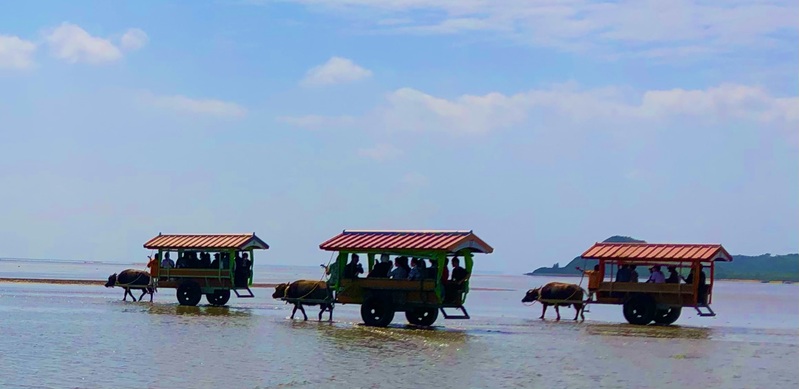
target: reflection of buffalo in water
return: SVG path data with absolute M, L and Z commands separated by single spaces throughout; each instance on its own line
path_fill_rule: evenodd
M 141 301 L 144 295 L 148 293 L 150 294 L 150 302 L 153 302 L 153 297 L 154 289 L 151 283 L 151 276 L 145 271 L 133 269 L 126 269 L 118 274 L 116 273 L 110 276 L 109 277 L 105 287 L 112 287 L 116 286 L 123 287 L 125 292 L 123 296 L 123 301 L 126 301 L 127 296 L 129 293 L 134 302 L 136 299 L 130 290 L 131 289 L 142 289 L 142 294 L 137 301 Z
M 299 280 L 289 284 L 283 283 L 276 286 L 275 291 L 271 297 L 278 299 L 284 298 L 293 300 L 288 302 L 294 303 L 294 309 L 292 310 L 291 319 L 293 319 L 298 308 L 301 312 L 307 322 L 307 317 L 303 305 L 313 306 L 319 304 L 320 310 L 318 317 L 319 321 L 322 321 L 322 316 L 325 311 L 329 311 L 329 321 L 332 321 L 333 304 L 330 302 L 321 303 L 315 302 L 306 302 L 302 300 L 331 300 L 328 293 L 327 284 L 323 281 Z
M 559 306 L 568 306 L 573 305 L 576 311 L 574 321 L 580 316 L 584 321 L 583 306 L 582 302 L 585 291 L 579 285 L 556 282 L 551 282 L 540 288 L 530 289 L 522 300 L 523 303 L 540 301 L 543 306 L 543 310 L 540 319 L 543 319 L 548 306 L 554 304 L 557 315 L 557 320 L 560 320 Z M 555 301 L 563 301 L 563 303 L 558 303 Z

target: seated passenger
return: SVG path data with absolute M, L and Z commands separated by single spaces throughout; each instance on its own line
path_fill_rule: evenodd
M 170 253 L 166 252 L 162 261 L 161 262 L 161 268 L 170 269 L 175 267 L 175 263 L 174 262 L 170 257 Z
M 188 266 L 188 258 L 186 253 L 183 253 L 179 258 L 177 261 L 176 266 L 176 268 L 187 268 Z
M 215 253 L 214 255 L 214 259 L 211 261 L 210 268 L 218 270 L 219 268 L 220 270 L 220 255 L 219 253 Z
M 661 271 L 661 267 L 658 265 L 656 265 L 650 268 L 650 276 L 646 283 L 665 283 L 665 277 Z
M 630 282 L 631 280 L 631 276 L 632 272 L 628 264 L 622 264 L 616 274 L 615 282 Z
M 700 270 L 699 278 L 698 293 L 698 303 L 701 305 L 707 305 L 707 296 L 708 286 L 706 283 L 706 276 L 704 272 Z M 682 279 L 688 284 L 692 284 L 696 278 L 694 277 L 695 273 L 694 268 L 692 268 L 687 278 Z
M 669 272 L 669 276 L 665 281 L 665 283 L 670 283 L 679 284 L 680 280 L 680 275 L 676 272 L 676 267 L 672 265 L 673 266 L 668 266 L 667 268 Z
M 411 261 L 410 266 L 411 264 L 411 269 L 408 275 L 408 280 L 421 280 L 422 278 L 422 274 L 419 263 L 420 261 L 419 259 L 414 257 Z
M 452 281 L 458 285 L 460 285 L 465 281 L 468 276 L 468 272 L 463 268 L 459 266 L 459 259 L 456 255 L 452 260 L 452 267 L 453 265 L 452 274 Z
M 206 269 L 211 268 L 211 264 L 210 253 L 209 253 L 204 252 L 200 254 L 199 267 Z
M 444 265 L 442 270 L 441 281 L 442 283 L 446 282 L 449 278 L 449 272 L 448 265 L 449 259 L 445 257 L 444 260 Z
M 430 264 L 428 267 L 422 269 L 423 277 L 425 279 L 430 279 L 435 280 L 438 275 L 438 270 L 436 260 L 431 258 L 430 260 L 429 258 Z M 424 263 L 424 259 L 419 259 L 421 260 L 423 264 Z
M 359 256 L 356 254 L 352 254 L 351 262 L 346 265 L 344 269 L 344 276 L 343 274 L 344 279 L 354 279 L 358 278 L 358 274 L 364 274 L 363 266 L 359 262 Z
M 395 265 L 394 269 L 389 272 L 389 278 L 394 279 L 404 280 L 408 278 L 409 270 L 407 262 L 407 257 L 402 256 L 395 259 Z
M 381 254 L 380 260 L 368 274 L 366 278 L 388 278 L 392 267 L 392 265 L 388 254 Z

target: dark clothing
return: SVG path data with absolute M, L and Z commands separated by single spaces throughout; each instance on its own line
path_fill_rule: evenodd
M 680 279 L 679 274 L 676 272 L 671 272 L 669 276 L 665 281 L 665 283 L 675 283 L 675 284 L 679 283 Z
M 204 253 L 200 255 L 199 266 L 201 268 L 210 268 L 211 266 L 210 254 L 206 253 Z
M 467 271 L 463 268 L 459 266 L 452 269 L 452 281 L 454 281 L 458 283 L 462 282 L 468 275 Z
M 698 295 L 698 300 L 700 304 L 705 305 L 707 302 L 707 291 L 708 287 L 706 283 L 706 276 L 704 272 L 705 271 L 701 271 L 699 276 Z M 684 281 L 688 284 L 692 284 L 694 280 L 694 274 L 692 271 Z
M 368 273 L 367 278 L 388 278 L 389 271 L 390 271 L 392 266 L 390 262 L 380 262 L 375 264 L 374 268 Z
M 617 272 L 615 282 L 630 282 L 631 280 L 631 270 L 628 268 L 620 268 Z
M 363 272 L 362 266 L 358 262 L 358 264 L 351 262 L 345 265 L 343 279 L 353 279 L 358 278 L 358 274 L 362 274 Z

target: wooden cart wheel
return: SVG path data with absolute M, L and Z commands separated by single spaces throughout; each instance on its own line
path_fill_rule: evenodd
M 438 314 L 438 309 L 434 308 L 412 308 L 414 309 L 405 312 L 406 318 L 410 324 L 422 326 L 430 326 L 437 320 Z
M 681 311 L 681 307 L 671 307 L 666 309 L 658 309 L 654 317 L 654 322 L 658 324 L 662 324 L 667 325 L 674 323 L 680 317 Z
M 177 298 L 180 305 L 192 306 L 196 306 L 199 302 L 202 296 L 202 293 L 199 285 L 194 282 L 183 282 L 177 289 Z
M 361 304 L 361 316 L 366 326 L 386 327 L 390 324 L 394 317 L 395 311 L 388 300 L 377 297 L 369 297 Z
M 641 325 L 647 325 L 655 318 L 656 310 L 656 305 L 654 300 L 651 296 L 643 294 L 639 294 L 631 297 L 623 306 L 623 311 L 625 318 L 630 324 Z
M 216 306 L 224 306 L 229 300 L 231 296 L 230 290 L 226 289 L 217 289 L 212 293 L 206 293 L 206 299 L 209 304 Z

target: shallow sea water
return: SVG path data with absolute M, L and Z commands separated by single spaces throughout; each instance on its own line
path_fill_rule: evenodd
M 230 307 L 182 307 L 176 304 L 173 290 L 160 290 L 153 302 L 121 302 L 122 290 L 92 286 L 0 283 L 0 388 L 410 388 L 434 386 L 444 388 L 582 388 L 711 387 L 715 388 L 794 387 L 799 383 L 799 290 L 798 286 L 719 281 L 714 299 L 715 318 L 701 318 L 686 309 L 675 327 L 626 325 L 619 306 L 591 306 L 584 322 L 572 322 L 573 308 L 561 309 L 562 321 L 556 321 L 551 307 L 545 321 L 539 320 L 541 305 L 525 306 L 520 302 L 525 290 L 552 280 L 541 277 L 474 275 L 473 288 L 504 288 L 508 291 L 473 290 L 467 303 L 472 320 L 438 320 L 432 330 L 407 327 L 400 313 L 388 329 L 361 326 L 358 306 L 336 305 L 333 322 L 316 322 L 317 307 L 307 307 L 309 321 L 287 319 L 292 307 L 271 299 L 271 290 L 255 289 L 256 299 L 231 299 Z M 316 269 L 307 268 L 274 271 L 314 278 Z M 0 277 L 10 274 L 0 267 Z

